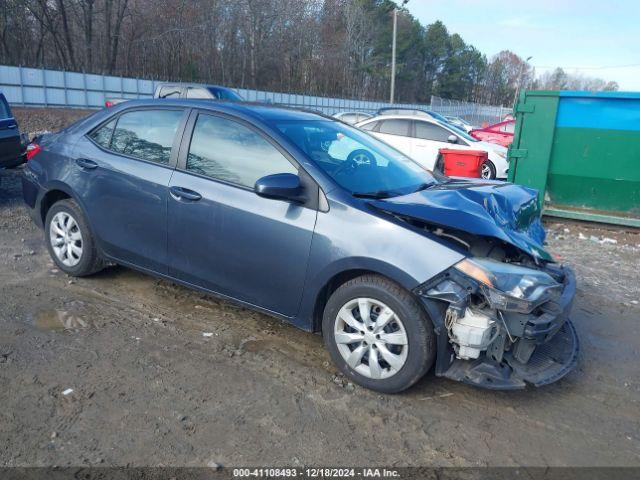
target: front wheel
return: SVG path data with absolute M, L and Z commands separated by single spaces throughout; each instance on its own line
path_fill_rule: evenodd
M 496 169 L 493 163 L 489 160 L 486 160 L 481 166 L 481 178 L 486 179 L 495 179 L 496 177 Z
M 400 286 L 383 277 L 372 275 L 366 275 L 347 282 L 336 290 L 327 302 L 323 318 L 323 337 L 334 362 L 345 375 L 355 382 L 367 388 L 384 393 L 396 393 L 408 388 L 422 378 L 432 365 L 435 357 L 435 337 L 430 319 L 414 297 Z

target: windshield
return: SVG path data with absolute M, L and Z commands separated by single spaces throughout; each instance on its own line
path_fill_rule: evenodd
M 383 198 L 407 194 L 425 188 L 436 183 L 434 176 L 406 156 L 373 137 L 357 129 L 341 123 L 327 120 L 276 122 L 275 126 L 280 131 L 342 187 L 357 196 Z
M 241 102 L 245 100 L 238 94 L 232 90 L 223 88 L 209 88 L 210 91 L 218 98 L 222 100 L 236 101 Z
M 479 140 L 475 138 L 470 135 L 463 129 L 449 122 L 440 122 L 441 125 L 453 131 L 457 135 L 461 137 L 470 142 L 478 142 Z

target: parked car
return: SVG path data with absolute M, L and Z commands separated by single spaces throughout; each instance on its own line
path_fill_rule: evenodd
M 68 275 L 87 276 L 114 262 L 225 298 L 291 323 L 305 330 L 321 332 L 334 363 L 353 381 L 380 392 L 399 392 L 417 382 L 435 363 L 435 374 L 486 388 L 509 389 L 554 382 L 575 367 L 579 341 L 568 317 L 576 286 L 570 269 L 557 265 L 545 247 L 535 190 L 500 182 L 454 180 L 428 172 L 400 152 L 364 132 L 329 117 L 284 108 L 179 99 L 165 101 L 131 101 L 97 113 L 59 133 L 41 137 L 38 153 L 28 161 L 23 178 L 23 196 L 34 221 L 44 228 L 46 245 L 55 264 Z M 332 143 L 351 142 L 352 150 L 344 159 L 331 156 Z
M 18 124 L 13 115 L 10 107 L 3 93 L 0 92 L 0 169 L 5 168 L 12 168 L 24 163 L 26 156 L 24 146 Z
M 193 84 L 181 83 L 164 83 L 157 86 L 154 94 L 154 98 L 176 98 L 199 99 L 209 99 L 241 102 L 245 100 L 232 89 L 225 87 L 214 85 Z M 110 98 L 105 101 L 105 107 L 110 107 L 131 100 L 126 98 Z
M 429 110 L 416 108 L 388 107 L 383 107 L 378 110 L 376 116 L 388 116 L 403 115 L 425 117 L 434 119 L 441 122 L 448 123 L 448 121 L 446 117 L 436 112 Z
M 469 133 L 472 137 L 478 140 L 502 146 L 503 147 L 508 148 L 513 143 L 515 124 L 515 120 L 511 119 L 512 120 L 507 120 L 483 128 L 471 130 Z
M 463 119 L 464 118 L 453 116 L 445 116 L 447 122 L 462 129 L 468 133 L 472 130 L 476 128 L 470 123 Z
M 333 117 L 347 123 L 351 124 L 355 124 L 362 121 L 373 117 L 373 115 L 363 112 L 339 112 L 335 114 L 334 113 Z
M 441 148 L 488 151 L 488 162 L 483 164 L 481 174 L 484 179 L 506 179 L 508 172 L 508 163 L 506 159 L 507 149 L 494 144 L 479 141 L 469 135 L 464 131 L 448 123 L 439 121 L 423 116 L 401 115 L 390 115 L 376 117 L 361 122 L 356 126 L 381 139 L 413 159 L 425 168 L 433 171 Z

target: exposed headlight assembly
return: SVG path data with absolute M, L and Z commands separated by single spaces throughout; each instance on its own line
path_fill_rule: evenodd
M 479 284 L 481 292 L 491 307 L 499 310 L 514 311 L 522 313 L 529 313 L 537 306 L 553 298 L 558 297 L 563 287 L 546 273 L 541 271 L 484 258 L 466 258 L 454 266 L 457 271 L 475 280 Z

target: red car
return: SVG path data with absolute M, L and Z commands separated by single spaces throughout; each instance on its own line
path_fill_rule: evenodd
M 475 129 L 469 132 L 471 136 L 479 140 L 498 144 L 505 147 L 509 147 L 513 140 L 514 134 L 513 132 L 515 127 L 515 120 L 511 119 L 512 120 L 506 120 L 493 125 L 478 129 Z

